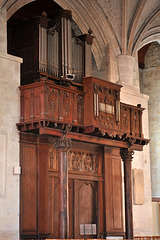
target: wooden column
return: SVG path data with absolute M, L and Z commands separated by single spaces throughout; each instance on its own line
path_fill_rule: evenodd
M 126 233 L 126 239 L 133 239 L 133 223 L 132 206 L 132 160 L 134 152 L 132 149 L 128 148 L 129 149 L 121 149 L 120 151 L 121 157 L 124 163 L 124 173 L 125 191 L 125 215 Z
M 58 150 L 59 172 L 59 238 L 62 239 L 66 239 L 69 237 L 68 234 L 69 225 L 68 216 L 68 151 L 71 147 L 71 140 L 66 138 L 65 134 L 62 138 L 58 138 L 55 144 L 55 148 Z

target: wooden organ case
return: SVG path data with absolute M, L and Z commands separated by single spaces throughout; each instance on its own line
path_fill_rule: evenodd
M 150 140 L 144 139 L 142 131 L 142 113 L 144 109 L 139 105 L 135 106 L 120 103 L 120 92 L 121 86 L 116 84 L 93 77 L 87 77 L 88 70 L 87 59 L 91 58 L 91 52 L 86 50 L 91 48 L 93 38 L 91 33 L 79 36 L 75 34 L 75 26 L 72 20 L 70 11 L 61 10 L 48 20 L 45 13 L 41 16 L 21 23 L 11 24 L 9 32 L 12 36 L 8 44 L 9 53 L 22 57 L 24 61 L 22 68 L 22 74 L 20 91 L 21 105 L 21 112 L 20 121 L 17 125 L 20 135 L 20 162 L 22 169 L 20 188 L 21 192 L 20 201 L 20 239 L 65 238 L 94 238 L 110 236 L 122 236 L 128 238 L 133 238 L 131 165 L 134 150 L 142 151 L 143 147 Z M 124 165 L 125 183 L 125 194 L 123 198 L 122 165 Z M 123 216 L 123 199 L 125 203 L 125 216 Z M 126 227 L 124 231 L 124 217 Z

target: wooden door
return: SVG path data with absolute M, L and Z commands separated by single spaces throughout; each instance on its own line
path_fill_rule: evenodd
M 84 238 L 84 232 L 90 238 L 93 232 L 94 237 L 98 236 L 100 232 L 103 232 L 103 179 L 102 172 L 103 152 L 103 148 L 95 145 L 82 143 L 78 142 L 73 142 L 73 148 L 69 152 L 68 156 L 69 178 L 69 238 Z M 87 228 L 90 234 L 86 233 Z
M 98 229 L 97 230 L 98 223 L 98 181 L 85 180 L 75 179 L 69 179 L 69 237 L 76 238 L 84 238 L 84 235 L 96 235 L 95 232 L 95 227 L 97 233 Z M 90 234 L 86 234 L 89 233 L 90 231 Z

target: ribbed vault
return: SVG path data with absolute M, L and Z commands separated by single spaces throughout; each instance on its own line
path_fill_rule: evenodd
M 126 54 L 134 56 L 139 49 L 146 44 L 151 42 L 160 40 L 160 4 L 159 0 L 154 0 L 154 2 L 149 0 L 121 0 L 121 5 L 118 0 L 114 0 L 114 5 L 118 4 L 123 7 L 115 13 L 116 9 L 113 5 L 113 1 L 105 0 L 55 0 L 55 1 L 58 5 L 65 9 L 68 9 L 72 11 L 73 18 L 76 23 L 79 27 L 83 33 L 87 33 L 89 27 L 91 28 L 95 37 L 93 45 L 92 50 L 98 69 L 100 69 L 103 58 L 105 54 L 105 47 L 109 44 L 112 50 L 112 53 L 116 56 L 122 54 Z M 32 2 L 34 0 L 0 0 L 1 8 L 6 9 L 7 11 L 7 20 L 20 8 L 27 4 Z M 121 26 L 121 29 L 117 30 L 117 26 Z M 131 17 L 127 16 L 131 13 Z

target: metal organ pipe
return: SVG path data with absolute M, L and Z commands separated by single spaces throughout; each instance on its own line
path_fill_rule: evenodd
M 59 42 L 58 33 L 56 30 L 55 34 L 56 38 L 56 77 L 60 76 L 59 75 Z
M 41 73 L 41 55 L 42 49 L 40 48 L 42 47 L 41 44 L 42 46 L 41 41 L 42 36 L 40 35 L 42 34 L 41 30 L 41 26 L 39 24 L 39 70 Z
M 72 41 L 71 43 L 72 38 L 71 33 L 71 23 L 70 19 L 62 18 L 61 32 L 62 36 L 62 68 L 62 76 L 65 77 L 69 74 L 73 72 L 71 70 L 72 68 L 71 64 L 72 62 Z
M 56 46 L 57 48 L 56 43 L 56 37 L 55 36 L 56 30 L 52 36 L 52 75 L 55 76 L 56 74 L 56 53 L 55 55 L 56 51 Z
M 72 73 L 71 70 L 72 56 L 72 41 L 71 26 L 71 22 L 72 21 L 68 20 L 68 72 L 69 74 Z
M 62 40 L 61 38 L 62 43 L 62 47 L 61 45 L 62 49 L 62 72 L 61 74 L 64 78 L 64 20 L 62 17 L 61 26 L 61 34 Z
M 47 30 L 44 28 L 40 26 L 39 27 L 39 71 L 45 73 L 47 72 Z
M 68 48 L 67 50 L 67 42 L 68 38 L 67 34 L 68 36 L 67 31 L 67 21 L 68 20 L 64 19 L 64 28 L 65 36 L 64 40 L 65 52 L 65 77 L 66 77 L 68 72 L 67 69 L 68 71 L 67 67 L 68 63 L 67 65 L 67 60 L 68 50 L 67 52 Z

